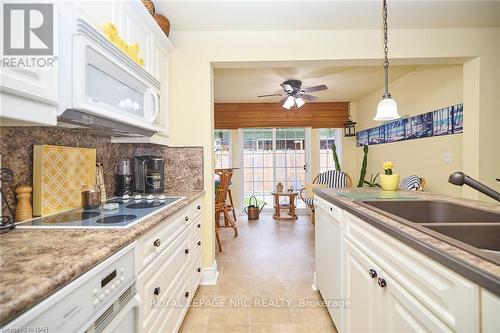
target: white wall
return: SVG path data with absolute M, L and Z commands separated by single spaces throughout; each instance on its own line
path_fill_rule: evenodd
M 204 235 L 205 250 L 203 254 L 203 263 L 205 267 L 212 264 L 214 257 L 213 212 L 213 161 L 211 154 L 213 143 L 213 64 L 246 61 L 290 61 L 313 60 L 372 60 L 382 58 L 381 30 L 344 30 L 340 31 L 294 31 L 292 40 L 288 31 L 266 31 L 250 32 L 236 31 L 186 32 L 172 31 L 171 38 L 176 48 L 171 57 L 171 145 L 202 145 L 204 149 L 205 170 L 204 174 L 206 195 L 203 201 L 206 207 Z M 464 171 L 493 187 L 500 188 L 493 176 L 497 176 L 500 163 L 500 152 L 496 149 L 500 138 L 500 114 L 496 105 L 500 82 L 500 67 L 497 62 L 500 57 L 500 29 L 423 29 L 419 30 L 390 30 L 390 54 L 393 59 L 414 63 L 414 59 L 436 59 L 450 57 L 458 57 L 470 59 L 464 66 L 464 107 L 467 111 L 464 121 L 465 131 L 463 137 Z M 477 198 L 477 194 L 471 191 L 463 194 Z M 297 48 L 296 40 L 301 42 Z

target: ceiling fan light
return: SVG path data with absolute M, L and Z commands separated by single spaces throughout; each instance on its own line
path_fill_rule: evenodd
M 294 107 L 295 101 L 293 96 L 288 96 L 283 105 L 283 107 L 286 109 L 290 109 L 293 105 Z
M 298 108 L 299 108 L 305 104 L 305 102 L 302 98 L 298 97 L 295 99 L 295 103 L 297 107 Z
M 386 121 L 393 120 L 401 118 L 402 117 L 398 114 L 397 105 L 396 101 L 390 97 L 384 97 L 378 104 L 377 109 L 376 116 L 375 114 L 374 120 L 379 121 Z

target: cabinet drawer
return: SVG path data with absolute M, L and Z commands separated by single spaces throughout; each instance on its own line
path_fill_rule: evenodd
M 141 301 L 141 305 L 139 313 L 140 322 L 144 331 L 150 331 L 158 319 L 157 315 L 164 308 L 170 308 L 168 301 L 177 300 L 175 293 L 177 285 L 182 281 L 189 281 L 189 255 L 187 250 L 190 244 L 189 234 L 186 229 L 168 248 L 161 252 L 157 258 L 149 264 L 145 270 L 140 274 L 137 280 L 137 289 L 139 293 Z M 161 306 L 153 306 L 155 302 Z M 189 291 L 186 288 L 185 292 Z
M 201 233 L 202 225 L 202 221 L 200 217 L 199 219 L 195 220 L 192 225 L 191 227 L 191 231 L 193 236 L 193 238 L 197 238 Z
M 154 228 L 145 235 L 139 239 L 137 249 L 137 258 L 136 262 L 137 268 L 136 272 L 140 272 L 180 235 L 186 228 L 186 217 L 189 221 L 189 210 L 186 209 L 178 213 L 171 217 L 169 217 L 159 225 Z
M 193 220 L 194 220 L 201 216 L 202 212 L 203 212 L 202 199 L 203 198 L 199 198 L 192 204 L 191 208 L 192 212 L 192 216 Z
M 189 288 L 189 279 L 185 278 L 179 282 L 170 300 L 174 302 L 171 306 L 166 306 L 163 312 L 157 316 L 158 320 L 155 326 L 148 333 L 169 332 L 177 332 L 189 307 L 189 299 L 192 297 L 190 292 L 188 292 Z M 185 274 L 188 274 L 187 270 Z
M 201 234 L 202 233 L 198 232 L 194 234 L 192 238 L 192 244 L 193 254 L 201 250 L 202 245 Z
M 324 210 L 329 215 L 338 221 L 341 222 L 343 218 L 343 213 L 344 211 L 338 207 L 321 198 L 317 196 L 315 196 L 315 206 L 319 208 Z
M 477 332 L 479 327 L 479 291 L 477 286 L 471 282 L 422 254 L 349 213 L 345 213 L 346 219 L 346 238 L 362 250 L 389 275 L 441 320 L 454 330 L 461 332 Z
M 201 260 L 201 251 L 199 251 L 194 255 L 193 260 L 191 266 L 191 276 L 190 274 L 191 280 L 191 288 L 192 293 L 191 297 L 193 297 L 194 296 L 199 285 L 201 280 L 201 274 L 202 269 Z

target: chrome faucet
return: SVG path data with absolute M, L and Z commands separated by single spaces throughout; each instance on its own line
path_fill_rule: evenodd
M 453 172 L 449 177 L 448 182 L 455 185 L 461 186 L 465 184 L 486 195 L 500 202 L 500 193 L 492 189 L 470 177 L 462 172 Z

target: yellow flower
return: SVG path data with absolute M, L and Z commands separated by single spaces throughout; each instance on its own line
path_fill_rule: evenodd
M 394 166 L 392 162 L 390 161 L 386 161 L 388 162 L 384 162 L 383 165 L 384 170 L 394 169 L 393 168 Z

